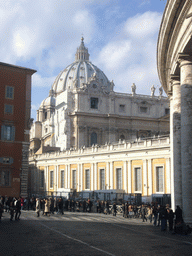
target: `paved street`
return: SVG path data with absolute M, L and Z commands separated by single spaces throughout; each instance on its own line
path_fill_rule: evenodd
M 44 216 L 36 217 L 36 213 L 32 211 L 23 211 L 21 217 L 21 221 L 9 221 L 9 213 L 4 213 L 0 227 L 0 256 L 15 256 L 54 255 L 75 256 L 89 255 L 100 256 L 109 255 L 113 256 L 146 255 L 183 255 L 191 255 L 192 249 L 192 235 L 187 236 L 173 235 L 168 232 L 161 232 L 159 227 L 154 227 L 148 222 L 143 223 L 141 219 L 125 219 L 121 216 L 106 215 L 94 213 L 74 213 L 66 212 L 63 216 L 54 214 L 48 217 Z

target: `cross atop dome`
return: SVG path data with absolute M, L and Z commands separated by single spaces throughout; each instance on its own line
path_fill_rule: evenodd
M 84 42 L 84 38 L 82 35 L 81 39 L 81 43 L 80 45 L 77 49 L 75 56 L 75 60 L 78 61 L 89 60 L 89 57 L 88 48 L 85 47 Z

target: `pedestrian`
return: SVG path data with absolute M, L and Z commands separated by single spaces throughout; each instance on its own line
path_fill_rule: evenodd
M 143 221 L 143 223 L 145 219 L 146 221 L 147 223 L 146 212 L 147 214 L 146 209 L 146 208 L 144 204 L 143 204 L 141 208 L 141 212 Z
M 116 216 L 117 209 L 116 204 L 114 201 L 112 209 L 113 215 L 114 216 Z
M 125 204 L 123 202 L 122 207 L 123 216 L 125 219 Z
M 157 224 L 158 211 L 156 206 L 153 206 L 153 211 L 154 219 L 153 226 L 156 226 Z
M 83 203 L 83 212 L 86 212 L 86 200 L 84 200 Z
M 176 224 L 180 222 L 183 222 L 182 211 L 182 210 L 177 204 L 176 212 L 175 210 L 176 220 Z
M 24 208 L 24 198 L 21 197 L 20 199 L 21 201 L 21 210 L 25 209 Z
M 1 200 L 0 203 L 0 221 L 1 223 L 1 219 L 3 211 L 3 205 Z
M 149 217 L 148 217 L 150 221 L 150 223 L 152 223 L 153 211 L 152 207 L 150 206 L 149 205 L 148 213 Z
M 52 198 L 50 198 L 50 213 L 54 214 L 54 199 Z
M 57 208 L 57 198 L 55 196 L 54 201 L 54 203 L 53 207 L 54 205 L 53 214 L 55 211 L 56 213 L 58 209 Z
M 173 228 L 174 214 L 172 209 L 168 209 L 167 211 L 168 213 L 168 217 L 169 227 L 169 231 L 172 231 L 173 229 Z
M 165 207 L 165 206 L 160 210 L 160 214 L 161 226 L 161 231 L 166 231 L 167 227 L 167 221 L 168 217 L 167 210 Z
M 101 213 L 101 205 L 99 200 L 98 199 L 96 205 L 97 209 L 97 213 Z
M 80 202 L 78 201 L 76 201 L 76 211 L 79 212 L 80 212 Z
M 59 213 L 63 215 L 64 214 L 63 209 L 63 200 L 61 196 L 58 203 Z
M 128 200 L 125 204 L 125 218 L 128 218 L 129 210 L 129 205 Z
M 40 215 L 40 199 L 38 198 L 36 198 L 36 209 L 37 217 L 41 216 Z
M 109 212 L 109 206 L 108 201 L 105 201 L 104 206 L 104 214 L 106 214 L 106 216 Z
M 21 200 L 19 197 L 17 201 L 16 200 L 15 209 L 15 220 L 20 220 L 21 210 Z
M 14 217 L 14 208 L 13 201 L 10 201 L 10 207 L 9 205 L 10 215 L 10 221 L 12 221 Z
M 45 206 L 44 215 L 47 216 L 51 216 L 49 215 L 50 211 L 49 199 L 45 199 Z

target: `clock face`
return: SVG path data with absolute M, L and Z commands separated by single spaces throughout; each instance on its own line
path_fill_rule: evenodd
M 93 88 L 97 88 L 97 85 L 95 84 L 93 84 Z

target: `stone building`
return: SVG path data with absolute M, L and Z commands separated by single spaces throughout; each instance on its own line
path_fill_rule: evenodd
M 170 127 L 171 149 L 171 183 L 172 207 L 174 210 L 176 205 L 178 205 L 183 209 L 184 219 L 187 223 L 192 223 L 192 135 L 192 82 L 192 4 L 191 0 L 168 0 L 165 9 L 159 34 L 157 54 L 157 60 L 159 77 L 162 85 L 170 100 Z
M 72 150 L 51 152 L 30 156 L 31 188 L 31 194 L 54 196 L 68 196 L 68 193 L 76 192 L 80 194 L 83 192 L 84 197 L 91 197 L 95 194 L 101 194 L 105 193 L 107 199 L 112 195 L 121 194 L 121 198 L 125 195 L 140 195 L 143 202 L 156 202 L 157 198 L 161 203 L 163 198 L 170 197 L 171 192 L 170 171 L 170 141 L 169 137 L 164 136 L 149 139 L 137 140 L 130 142 L 121 142 L 110 144 L 82 148 L 77 150 Z
M 168 117 L 169 111 L 169 103 L 166 97 L 162 97 L 162 88 L 160 87 L 158 96 L 155 96 L 155 86 L 151 87 L 151 96 L 136 94 L 136 84 L 131 85 L 132 94 L 114 92 L 114 81 L 110 82 L 104 73 L 97 67 L 89 61 L 89 54 L 82 37 L 80 46 L 77 49 L 74 62 L 63 70 L 56 78 L 50 90 L 49 96 L 41 103 L 40 107 L 37 111 L 37 120 L 32 126 L 30 135 L 31 143 L 30 147 L 31 153 L 41 154 L 48 151 L 63 150 L 72 148 L 77 149 L 83 146 L 87 147 L 98 144 L 98 145 L 115 142 L 121 140 L 133 140 L 137 138 L 148 137 L 156 135 L 169 134 L 169 121 Z
M 29 165 L 28 161 L 29 143 L 29 135 L 31 119 L 30 120 L 31 104 L 31 76 L 37 71 L 30 69 L 0 62 L 0 67 L 0 195 L 5 196 L 28 196 L 28 169 Z
M 32 125 L 30 143 L 31 194 L 45 192 L 49 195 L 64 195 L 69 192 L 75 191 L 80 192 L 102 191 L 114 193 L 118 191 L 124 194 L 141 194 L 149 203 L 154 195 L 160 197 L 171 193 L 170 174 L 170 152 L 169 137 L 169 102 L 167 98 L 162 96 L 162 87 L 159 88 L 159 95 L 155 97 L 155 87 L 151 86 L 151 95 L 140 95 L 136 93 L 136 84 L 131 85 L 131 94 L 114 92 L 114 81 L 110 82 L 104 73 L 89 61 L 89 54 L 82 37 L 80 46 L 77 50 L 75 61 L 61 72 L 57 77 L 50 90 L 49 96 L 42 102 L 37 112 L 37 121 Z

